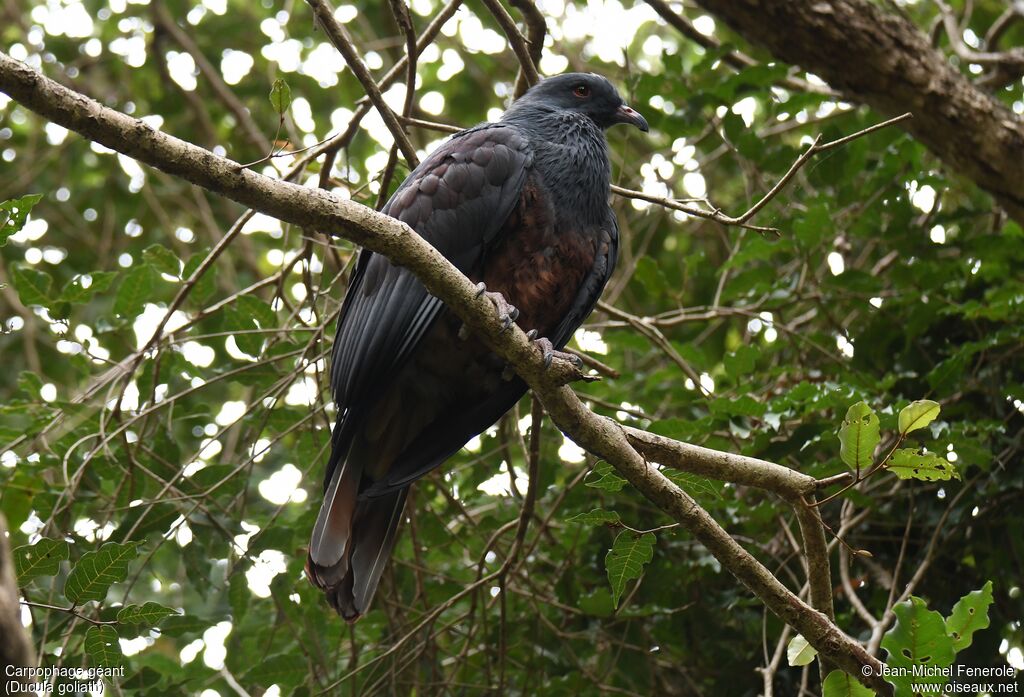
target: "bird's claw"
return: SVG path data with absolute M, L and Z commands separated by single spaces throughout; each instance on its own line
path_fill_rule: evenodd
M 544 337 L 537 338 L 537 330 L 531 330 L 527 335 L 532 341 L 536 342 L 542 353 L 543 360 L 545 369 L 550 368 L 554 359 L 564 360 L 571 363 L 578 368 L 583 368 L 583 360 L 577 355 L 572 353 L 556 350 L 550 340 Z
M 476 285 L 477 290 L 476 297 L 484 295 L 493 303 L 498 313 L 499 318 L 502 322 L 502 332 L 508 331 L 512 325 L 518 318 L 520 314 L 519 310 L 506 300 L 500 292 L 491 292 L 487 291 L 485 282 L 481 282 Z M 460 329 L 460 338 L 462 333 Z

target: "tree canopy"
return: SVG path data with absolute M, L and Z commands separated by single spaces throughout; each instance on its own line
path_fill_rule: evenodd
M 608 3 L 399 0 L 338 5 L 210 0 L 42 0 L 0 8 L 0 356 L 0 502 L 15 572 L 9 584 L 0 554 L 0 614 L 8 582 L 40 665 L 125 667 L 124 676 L 107 679 L 107 694 L 473 694 L 860 695 L 872 669 L 933 664 L 1024 668 L 1024 516 L 1024 276 L 1024 79 L 1024 14 L 1003 2 L 789 2 L 763 14 L 763 34 L 749 2 Z M 419 160 L 451 132 L 493 118 L 535 78 L 569 70 L 603 73 L 650 123 L 652 131 L 610 130 L 615 206 L 622 235 L 618 268 L 598 308 L 571 344 L 593 381 L 567 370 L 547 379 L 522 335 L 484 332 L 535 390 L 517 408 L 413 488 L 401 537 L 371 612 L 353 627 L 338 619 L 302 574 L 308 535 L 317 514 L 334 410 L 327 382 L 331 337 L 358 243 L 398 256 L 482 328 L 488 318 L 454 276 L 373 214 Z M 895 695 L 914 694 L 908 681 L 894 677 Z M 18 60 L 54 82 L 27 78 Z

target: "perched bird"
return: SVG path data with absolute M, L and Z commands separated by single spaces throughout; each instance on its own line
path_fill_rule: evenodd
M 489 295 L 507 325 L 514 321 L 536 338 L 548 360 L 565 345 L 595 305 L 616 263 L 618 227 L 609 203 L 610 169 L 604 130 L 621 122 L 648 131 L 646 119 L 625 104 L 609 80 L 593 74 L 571 73 L 544 79 L 511 105 L 498 123 L 485 123 L 455 135 L 421 163 L 392 195 L 382 212 L 408 224 Z M 312 534 L 306 567 L 307 575 L 344 619 L 353 621 L 367 611 L 395 541 L 409 486 L 499 419 L 526 393 L 527 385 L 466 331 L 460 320 L 409 272 L 364 249 L 360 254 L 340 314 L 333 351 L 331 382 L 338 413 L 324 484 L 324 500 Z

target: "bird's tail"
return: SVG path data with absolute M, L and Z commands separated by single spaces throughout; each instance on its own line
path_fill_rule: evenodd
M 306 567 L 307 575 L 314 584 L 323 590 L 329 602 L 342 617 L 350 622 L 357 620 L 369 607 L 394 543 L 406 500 L 407 487 L 377 497 L 358 500 L 358 494 L 363 467 L 348 449 L 336 443 L 329 466 L 335 468 L 327 484 L 323 503 L 312 533 Z

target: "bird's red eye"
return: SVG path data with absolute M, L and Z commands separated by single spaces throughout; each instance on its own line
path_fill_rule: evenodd
M 576 96 L 580 98 L 585 98 L 590 96 L 591 91 L 589 87 L 585 85 L 579 85 L 574 88 L 573 93 Z

